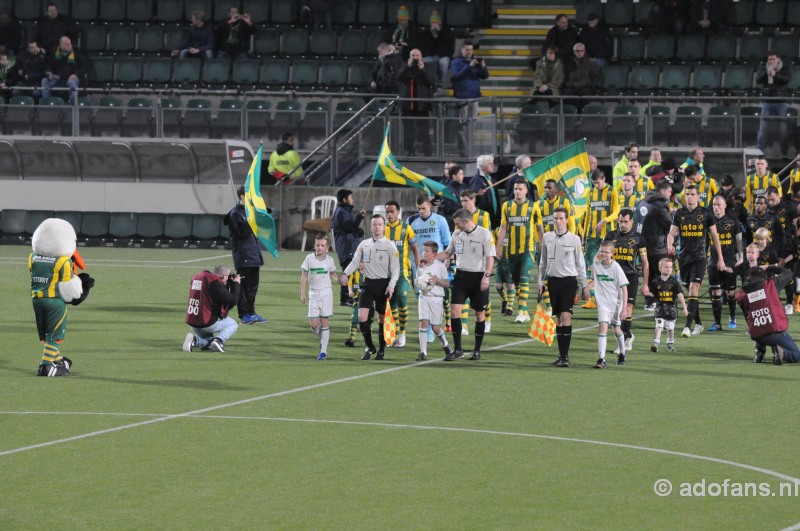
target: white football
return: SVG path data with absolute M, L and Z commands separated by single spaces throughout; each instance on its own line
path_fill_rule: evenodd
M 426 272 L 421 274 L 416 278 L 415 283 L 416 287 L 423 293 L 428 293 L 435 286 L 431 283 L 432 275 Z

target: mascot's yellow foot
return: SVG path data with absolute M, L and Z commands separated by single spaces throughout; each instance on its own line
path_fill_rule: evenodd
M 591 298 L 581 307 L 584 309 L 596 309 L 597 307 L 596 303 L 594 299 L 595 298 Z

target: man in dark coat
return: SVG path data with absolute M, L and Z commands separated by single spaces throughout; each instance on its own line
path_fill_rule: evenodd
M 57 5 L 51 1 L 46 7 L 46 13 L 43 17 L 39 19 L 36 29 L 36 39 L 48 55 L 53 54 L 59 46 L 61 38 L 65 36 L 74 41 L 77 37 L 73 21 L 64 14 L 60 14 Z
M 541 55 L 544 56 L 548 47 L 555 47 L 558 51 L 560 57 L 565 60 L 571 57 L 573 45 L 577 42 L 579 33 L 577 28 L 569 22 L 567 15 L 563 14 L 558 14 L 555 18 L 555 25 L 549 30 L 547 34 L 541 50 Z
M 429 117 L 431 106 L 431 101 L 419 101 L 434 97 L 435 83 L 433 78 L 425 66 L 422 55 L 419 49 L 412 49 L 408 61 L 399 72 L 398 77 L 400 84 L 400 96 L 409 100 L 399 102 L 404 133 L 405 153 L 409 155 L 416 155 L 416 148 L 415 143 L 419 143 L 426 158 L 432 155 L 432 145 L 430 135 L 430 122 Z
M 367 212 L 362 210 L 354 215 L 353 210 L 354 201 L 353 192 L 347 189 L 340 189 L 337 193 L 338 204 L 333 214 L 332 225 L 336 250 L 342 271 L 349 265 L 362 238 L 364 233 L 360 225 Z M 340 305 L 345 306 L 351 305 L 347 286 L 342 286 L 340 294 Z
M 238 274 L 241 278 L 241 290 L 237 306 L 240 324 L 253 324 L 267 322 L 264 318 L 255 312 L 255 301 L 259 286 L 259 278 L 260 268 L 264 263 L 258 241 L 247 220 L 244 206 L 245 198 L 245 189 L 242 185 L 237 191 L 239 202 L 227 215 L 224 222 L 230 229 L 230 241 L 234 265 Z
M 640 202 L 637 211 L 641 221 L 641 240 L 645 245 L 649 267 L 649 277 L 643 285 L 643 292 L 646 302 L 646 309 L 655 311 L 655 300 L 648 287 L 651 281 L 660 274 L 658 266 L 659 261 L 667 256 L 667 238 L 672 222 L 668 203 L 672 193 L 672 184 L 666 179 L 662 179 L 657 182 L 655 191 L 648 192 L 644 200 Z
M 468 184 L 470 189 L 478 193 L 476 201 L 476 206 L 480 209 L 486 211 L 489 215 L 493 229 L 499 226 L 501 205 L 499 194 L 497 187 L 489 188 L 493 183 L 491 174 L 495 171 L 494 155 L 480 155 L 477 160 L 478 173 L 472 177 Z

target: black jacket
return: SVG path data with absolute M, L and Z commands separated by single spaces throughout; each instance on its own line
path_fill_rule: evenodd
M 229 241 L 230 241 L 234 264 L 237 270 L 250 267 L 259 267 L 263 265 L 263 259 L 258 241 L 246 219 L 245 208 L 243 204 L 237 204 L 227 215 L 224 222 L 229 227 L 230 235 Z
M 406 64 L 401 68 L 398 76 L 398 80 L 400 84 L 400 94 L 401 98 L 424 99 L 432 98 L 435 94 L 435 80 L 427 70 L 422 63 L 424 68 L 420 69 L 415 64 L 410 67 Z M 429 112 L 431 107 L 431 102 L 425 101 L 401 101 L 400 106 L 401 110 L 413 110 L 419 112 Z
M 643 216 L 641 237 L 645 244 L 648 255 L 666 255 L 667 251 L 667 238 L 672 222 L 666 200 L 661 194 L 651 191 L 646 195 L 645 200 L 640 203 L 640 207 L 647 209 L 647 213 Z
M 363 218 L 360 212 L 353 215 L 353 206 L 339 203 L 334 212 L 332 222 L 332 226 L 337 254 L 339 258 L 340 265 L 343 269 L 351 261 L 364 233 L 360 226 Z
M 772 83 L 769 83 L 769 77 L 765 67 L 760 71 L 756 79 L 756 83 L 763 86 L 763 95 L 769 97 L 789 97 L 788 83 L 791 81 L 791 66 L 787 63 L 782 63 L 782 67 L 778 70 L 772 79 Z

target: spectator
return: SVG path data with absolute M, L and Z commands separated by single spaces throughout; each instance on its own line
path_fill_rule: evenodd
M 725 4 L 723 0 L 691 0 L 688 12 L 688 18 L 686 22 L 686 33 L 691 34 L 721 34 L 725 32 L 724 20 L 726 9 Z
M 268 172 L 280 182 L 284 179 L 297 180 L 303 178 L 303 170 L 300 166 L 301 160 L 299 155 L 294 148 L 294 136 L 290 133 L 286 133 L 282 135 L 281 142 L 277 146 L 275 151 L 270 155 L 268 168 Z M 299 168 L 293 172 L 291 171 L 296 168 Z M 292 172 L 290 176 L 288 172 Z
M 18 76 L 15 58 L 9 57 L 8 53 L 4 51 L 0 51 L 0 94 L 7 103 L 12 93 L 12 88 L 16 86 L 18 80 Z
M 612 171 L 612 175 L 614 186 L 618 183 L 620 178 L 628 171 L 628 165 L 629 161 L 638 158 L 638 144 L 631 142 L 624 147 L 624 152 L 621 158 L 614 166 Z
M 587 26 L 580 30 L 578 41 L 584 44 L 586 48 L 586 56 L 594 60 L 599 71 L 605 67 L 613 54 L 613 41 L 609 29 L 605 23 L 600 21 L 599 16 L 595 13 L 590 13 L 587 18 Z
M 649 176 L 652 174 L 647 171 L 650 167 L 660 166 L 662 162 L 662 154 L 658 148 L 652 148 L 650 154 L 648 162 L 642 166 L 641 170 L 645 175 Z
M 557 49 L 552 46 L 546 48 L 545 54 L 535 64 L 533 79 L 533 87 L 531 95 L 534 98 L 541 96 L 558 96 L 562 85 L 564 81 L 564 65 L 560 58 L 557 57 Z
M 474 46 L 471 41 L 465 40 L 460 48 L 461 55 L 451 62 L 451 81 L 455 98 L 461 100 L 475 100 L 459 103 L 459 115 L 460 129 L 457 139 L 459 150 L 463 156 L 467 156 L 467 146 L 471 146 L 471 127 L 478 114 L 478 103 L 477 98 L 481 98 L 481 88 L 480 81 L 488 78 L 489 74 L 483 58 L 473 57 Z
M 600 79 L 600 75 L 594 60 L 586 56 L 586 49 L 584 43 L 576 43 L 573 48 L 574 55 L 565 62 L 565 80 L 563 92 L 564 95 L 571 95 L 580 96 L 579 100 L 572 100 L 573 104 L 577 107 L 580 112 L 585 104 L 585 96 L 597 95 Z
M 763 86 L 763 95 L 770 99 L 762 103 L 757 140 L 757 146 L 763 153 L 766 148 L 768 139 L 767 138 L 770 122 L 779 120 L 780 126 L 780 144 L 783 155 L 788 152 L 788 133 L 786 120 L 780 119 L 786 117 L 787 111 L 787 103 L 778 98 L 788 98 L 789 94 L 787 86 L 791 79 L 791 73 L 790 64 L 784 64 L 776 51 L 770 51 L 764 69 L 760 71 L 756 78 L 756 83 Z
M 73 49 L 71 39 L 64 35 L 59 41 L 59 45 L 54 54 L 50 59 L 44 77 L 41 81 L 42 91 L 42 96 L 46 98 L 51 96 L 51 89 L 68 87 L 70 91 L 70 102 L 75 104 L 78 89 L 85 83 L 86 69 L 84 60 L 82 55 Z
M 393 45 L 386 43 L 380 43 L 377 48 L 378 52 L 378 58 L 373 69 L 372 78 L 370 85 L 371 91 L 381 94 L 399 94 L 400 88 L 398 78 L 399 72 L 403 65 L 403 61 L 399 54 L 397 54 Z
M 564 14 L 558 14 L 555 18 L 555 25 L 548 31 L 542 49 L 542 56 L 544 56 L 548 47 L 554 47 L 559 51 L 559 55 L 562 60 L 566 62 L 572 55 L 573 46 L 578 42 L 579 33 L 577 28 L 569 22 L 568 17 Z
M 520 177 L 524 177 L 523 169 L 524 170 L 532 165 L 531 156 L 524 154 L 516 156 L 514 166 L 512 169 L 512 173 L 520 172 Z M 526 196 L 528 200 L 535 201 L 537 196 L 535 192 L 535 185 L 526 178 L 524 180 L 528 189 Z M 517 180 L 516 178 L 511 178 L 506 181 L 505 192 L 507 198 L 511 198 L 513 194 L 514 185 Z
M 404 118 L 402 122 L 403 126 L 405 149 L 406 154 L 414 156 L 416 152 L 416 142 L 420 144 L 425 156 L 430 158 L 431 154 L 430 124 L 428 118 L 430 113 L 431 105 L 430 101 L 419 101 L 433 97 L 434 93 L 435 82 L 427 70 L 420 49 L 412 49 L 407 64 L 402 67 L 398 76 L 402 98 L 408 98 L 408 100 L 400 102 L 400 113 Z
M 340 189 L 337 193 L 338 204 L 333 214 L 332 225 L 336 250 L 341 268 L 346 268 L 352 260 L 356 249 L 364 234 L 360 225 L 367 211 L 362 210 L 354 215 L 353 210 L 354 201 L 353 192 L 347 189 Z M 340 294 L 340 306 L 351 306 L 351 303 L 347 286 L 343 284 Z
M 65 36 L 69 37 L 71 41 L 76 39 L 76 35 L 73 21 L 65 15 L 59 13 L 58 8 L 55 3 L 49 2 L 46 6 L 46 14 L 38 21 L 36 37 L 37 42 L 41 43 L 42 47 L 48 55 L 55 52 L 59 46 L 61 37 Z
M 492 229 L 496 228 L 500 223 L 500 209 L 501 205 L 497 187 L 490 188 L 493 182 L 492 177 L 495 167 L 494 156 L 490 154 L 486 154 L 478 156 L 476 162 L 478 171 L 476 175 L 472 177 L 468 184 L 470 189 L 478 193 L 478 199 L 475 205 L 480 209 L 486 211 L 490 217 Z
M 206 24 L 204 20 L 204 12 L 201 10 L 194 10 L 191 16 L 191 23 L 180 44 L 178 50 L 172 50 L 172 56 L 178 55 L 181 59 L 190 57 L 195 58 L 203 58 L 210 59 L 214 57 L 215 41 L 214 32 L 210 25 Z
M 253 32 L 253 24 L 249 13 L 242 14 L 237 6 L 232 6 L 229 10 L 229 19 L 220 23 L 217 28 L 217 37 L 219 44 L 219 58 L 240 59 L 247 59 L 250 46 L 250 39 Z
M 22 33 L 22 28 L 19 20 L 11 16 L 8 7 L 0 7 L 0 45 L 9 55 L 13 57 L 21 51 Z
M 332 29 L 332 14 L 333 0 L 307 0 L 302 10 L 308 14 L 308 22 L 311 28 L 319 28 Z
M 453 31 L 449 26 L 443 25 L 441 15 L 435 10 L 431 13 L 429 30 L 420 34 L 419 41 L 419 46 L 423 55 L 426 66 L 429 64 L 438 64 L 438 74 L 436 80 L 436 84 L 438 88 L 443 88 L 449 68 L 450 62 L 455 50 L 455 37 Z
M 32 91 L 25 92 L 18 89 L 13 92 L 14 95 L 31 95 L 37 98 L 41 95 L 39 88 L 45 75 L 48 61 L 44 50 L 40 48 L 35 40 L 31 40 L 27 44 L 25 49 L 17 56 L 18 75 L 19 81 L 17 86 L 34 87 L 36 88 Z
M 447 187 L 456 198 L 460 198 L 461 192 L 469 189 L 467 184 L 464 181 L 464 171 L 462 167 L 455 165 L 449 168 L 448 173 L 449 179 L 447 182 Z M 461 208 L 461 203 L 444 197 L 437 212 L 446 219 L 450 231 L 452 232 L 455 226 L 452 217 L 457 210 Z
M 397 12 L 397 25 L 391 33 L 391 42 L 404 61 L 408 60 L 411 48 L 414 42 L 418 37 L 418 31 L 416 25 L 410 22 L 410 15 L 409 10 L 405 5 L 401 5 Z

